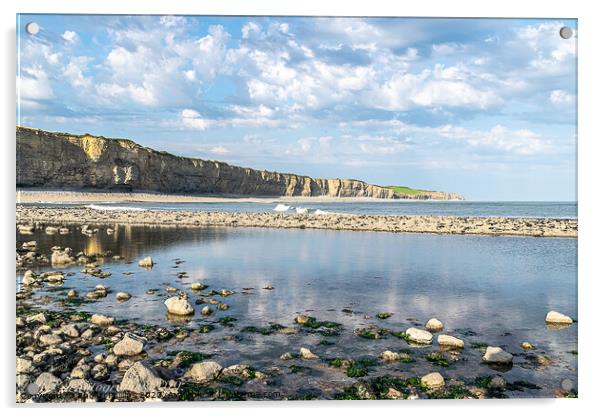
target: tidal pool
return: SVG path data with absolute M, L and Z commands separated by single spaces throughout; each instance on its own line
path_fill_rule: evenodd
M 123 260 L 102 259 L 101 269 L 113 275 L 104 279 L 82 273 L 82 264 L 61 268 L 67 275 L 63 286 L 37 288 L 27 304 L 51 308 L 65 308 L 58 302 L 70 288 L 78 290 L 81 297 L 100 283 L 111 288 L 111 293 L 105 298 L 68 307 L 145 324 L 188 328 L 191 334 L 183 340 L 173 340 L 148 352 L 150 356 L 163 357 L 171 350 L 185 350 L 209 353 L 224 366 L 245 362 L 262 371 L 278 366 L 277 382 L 269 386 L 253 386 L 261 393 L 285 396 L 302 389 L 319 392 L 318 397 L 329 398 L 341 388 L 362 378 L 349 378 L 345 372 L 329 365 L 327 359 L 373 357 L 379 364 L 369 367 L 369 375 L 420 376 L 437 370 L 448 380 L 472 380 L 478 376 L 502 375 L 507 381 L 527 381 L 535 386 L 505 392 L 510 397 L 552 397 L 558 389 L 577 390 L 577 323 L 559 330 L 546 327 L 545 314 L 554 309 L 577 319 L 577 239 L 555 238 L 423 235 L 321 230 L 288 230 L 274 229 L 142 227 L 118 225 L 110 236 L 101 225 L 98 233 L 88 238 L 72 225 L 70 235 L 48 235 L 40 230 L 31 235 L 17 234 L 17 248 L 25 241 L 37 240 L 39 252 L 49 254 L 53 246 L 67 247 L 90 254 L 106 252 L 124 256 Z M 439 363 L 426 360 L 427 355 L 440 350 L 437 345 L 419 348 L 389 334 L 379 339 L 362 338 L 353 331 L 375 325 L 395 332 L 422 325 L 434 316 L 445 324 L 443 332 L 465 340 L 465 350 Z M 189 289 L 197 281 L 209 286 L 204 291 L 227 289 L 236 292 L 228 297 L 212 296 L 230 307 L 204 318 L 199 312 L 204 305 L 195 305 L 195 316 L 180 323 L 167 318 L 164 300 L 175 294 L 164 291 L 169 286 L 188 293 L 191 304 L 204 297 Z M 300 313 L 343 324 L 339 334 L 329 336 L 318 331 L 262 334 L 271 323 L 296 328 L 293 318 Z M 515 356 L 512 368 L 493 368 L 481 362 L 484 344 L 502 347 Z M 385 350 L 398 351 L 408 349 L 414 361 L 384 364 L 377 356 Z M 321 359 L 282 361 L 278 357 L 285 352 L 298 352 L 300 347 L 308 347 Z M 152 269 L 139 268 L 136 261 L 150 255 L 156 263 Z M 115 292 L 126 291 L 133 297 L 123 304 L 115 300 Z M 207 334 L 195 330 L 211 322 L 216 328 Z M 520 346 L 525 340 L 537 348 L 526 352 Z M 219 319 L 232 316 L 231 326 L 220 325 Z M 375 317 L 382 311 L 393 314 L 385 320 Z M 34 268 L 35 272 L 48 271 L 51 267 Z M 546 363 L 537 362 L 535 356 L 546 357 Z M 22 273 L 17 273 L 18 291 Z M 148 289 L 159 289 L 150 295 Z

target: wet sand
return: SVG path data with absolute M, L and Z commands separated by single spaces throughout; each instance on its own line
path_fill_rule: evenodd
M 407 216 L 329 214 L 321 215 L 264 213 L 255 213 L 241 212 L 237 213 L 211 212 L 135 210 L 107 211 L 85 208 L 42 208 L 18 206 L 16 212 L 18 225 L 105 224 L 159 225 L 197 227 L 218 226 L 317 229 L 411 233 L 456 234 L 532 236 L 543 237 L 578 237 L 578 222 L 572 219 L 483 217 Z

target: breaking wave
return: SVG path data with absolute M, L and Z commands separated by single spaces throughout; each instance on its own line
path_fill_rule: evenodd
M 300 214 L 323 215 L 334 214 L 331 212 L 319 209 L 315 209 L 303 207 L 295 207 L 284 204 L 279 204 L 273 208 L 273 211 L 280 212 L 286 212 Z
M 91 204 L 84 206 L 87 208 L 104 211 L 145 211 L 145 209 L 144 208 L 128 206 L 119 206 L 101 205 Z

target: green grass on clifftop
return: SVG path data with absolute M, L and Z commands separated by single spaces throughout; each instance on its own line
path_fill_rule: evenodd
M 415 189 L 403 186 L 389 186 L 385 187 L 394 190 L 395 192 L 400 194 L 415 195 L 430 192 L 428 191 Z

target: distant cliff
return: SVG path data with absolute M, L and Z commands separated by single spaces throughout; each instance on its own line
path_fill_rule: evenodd
M 316 179 L 306 176 L 263 171 L 229 165 L 222 162 L 180 157 L 146 148 L 126 139 L 110 139 L 88 135 L 74 135 L 66 133 L 56 133 L 22 127 L 17 127 L 16 134 L 17 164 L 17 186 L 71 189 L 85 189 L 162 192 L 168 193 L 217 194 L 275 196 L 310 196 L 363 197 L 397 199 L 429 199 L 458 200 L 463 198 L 456 194 L 442 192 L 420 191 L 410 194 L 398 192 L 390 187 L 379 186 L 352 179 Z

